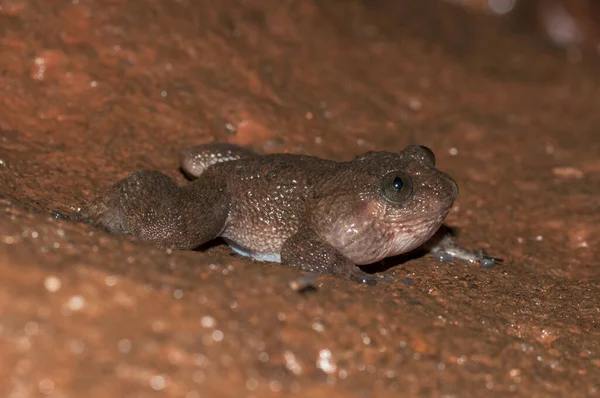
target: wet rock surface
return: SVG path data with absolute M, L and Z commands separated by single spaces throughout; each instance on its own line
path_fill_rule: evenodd
M 494 18 L 439 2 L 395 2 L 161 1 L 135 2 L 0 0 L 0 351 L 0 396 L 15 397 L 239 397 L 300 396 L 323 397 L 467 396 L 586 397 L 600 395 L 600 168 L 598 68 L 592 56 L 576 63 L 563 51 L 551 46 L 521 17 Z M 165 251 L 131 238 L 116 237 L 82 224 L 52 217 L 51 211 L 69 214 L 136 169 L 156 169 L 186 183 L 176 164 L 180 148 L 214 140 L 242 144 L 266 153 L 293 152 L 344 160 L 371 149 L 399 150 L 411 142 L 428 146 L 436 152 L 439 167 L 458 181 L 461 195 L 446 223 L 458 230 L 462 244 L 483 248 L 506 261 L 488 270 L 460 262 L 440 263 L 430 255 L 389 259 L 377 266 L 398 281 L 368 288 L 331 277 L 309 278 L 310 289 L 297 289 L 306 283 L 297 272 L 235 256 L 222 243 L 190 252 Z

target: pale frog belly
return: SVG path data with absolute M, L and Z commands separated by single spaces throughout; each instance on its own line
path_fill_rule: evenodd
M 253 258 L 259 261 L 274 262 L 281 263 L 281 256 L 279 252 L 272 252 L 266 251 L 262 252 L 254 251 L 239 245 L 230 239 L 224 238 L 227 243 L 231 249 L 240 255 Z

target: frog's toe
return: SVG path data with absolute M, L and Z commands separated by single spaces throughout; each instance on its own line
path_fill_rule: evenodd
M 502 263 L 504 260 L 500 258 L 491 257 L 487 256 L 483 256 L 479 261 L 480 267 L 485 269 L 492 268 L 499 263 Z
M 362 278 L 361 283 L 366 285 L 369 286 L 375 286 L 378 282 L 379 281 L 375 278 Z
M 476 261 L 479 262 L 481 268 L 493 268 L 496 264 L 501 263 L 504 261 L 503 259 L 494 257 L 488 256 L 486 251 L 481 248 L 474 251 L 474 256 Z
M 391 275 L 379 274 L 381 275 L 373 275 L 360 271 L 362 272 L 353 273 L 350 277 L 351 280 L 358 283 L 370 286 L 376 285 L 380 283 L 387 283 L 394 282 L 396 279 Z
M 357 268 L 356 268 L 346 274 L 347 278 L 354 282 L 365 285 L 372 286 L 376 285 L 378 283 L 379 279 L 377 275 L 372 275 L 365 272 Z
M 452 262 L 450 261 L 454 260 L 455 256 L 448 252 L 442 250 L 434 253 L 433 254 L 436 259 L 440 262 L 445 263 Z
M 394 282 L 398 279 L 393 276 L 394 275 L 382 274 L 380 275 L 378 275 L 378 281 L 381 282 L 389 283 Z

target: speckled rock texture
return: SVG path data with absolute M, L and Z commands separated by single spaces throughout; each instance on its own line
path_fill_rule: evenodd
M 443 2 L 349 1 L 202 0 L 92 1 L 0 0 L 0 353 L 0 397 L 318 397 L 594 397 L 600 395 L 600 80 L 597 54 L 582 50 L 577 57 L 548 41 L 535 25 L 536 15 L 522 9 L 500 18 Z M 437 155 L 438 167 L 455 178 L 461 193 L 447 220 L 465 245 L 482 248 L 506 261 L 489 270 L 462 262 L 440 263 L 429 254 L 394 258 L 373 266 L 398 279 L 394 283 L 363 287 L 334 277 L 319 277 L 312 289 L 297 291 L 299 272 L 237 256 L 219 242 L 195 251 L 164 250 L 132 238 L 117 237 L 85 224 L 52 217 L 52 210 L 69 215 L 118 180 L 139 169 L 159 170 L 183 184 L 187 181 L 177 166 L 180 149 L 214 140 L 246 145 L 262 153 L 291 152 L 342 160 L 370 150 L 398 151 L 412 143 L 429 146 Z

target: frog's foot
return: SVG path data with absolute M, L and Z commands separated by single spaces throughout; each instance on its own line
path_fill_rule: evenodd
M 445 248 L 440 248 L 436 250 L 432 250 L 432 254 L 441 262 L 449 262 L 456 259 L 467 261 L 471 263 L 479 263 L 482 268 L 492 268 L 498 263 L 503 262 L 503 259 L 489 256 L 486 253 L 484 249 L 471 250 L 458 246 L 459 247 Z
M 440 261 L 447 262 L 457 259 L 467 261 L 471 263 L 478 263 L 483 268 L 492 268 L 498 263 L 504 262 L 499 258 L 488 256 L 484 249 L 478 249 L 472 250 L 465 248 L 459 244 L 455 238 L 447 228 L 440 228 L 440 230 L 423 246 Z

